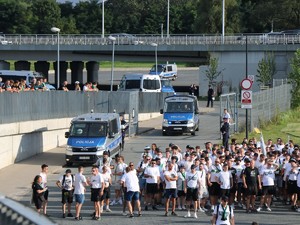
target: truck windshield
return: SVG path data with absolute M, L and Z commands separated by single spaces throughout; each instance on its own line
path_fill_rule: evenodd
M 165 105 L 165 109 L 164 111 L 168 113 L 190 113 L 194 112 L 194 109 L 193 102 L 166 102 Z
M 143 88 L 149 90 L 153 90 L 160 89 L 160 84 L 159 80 L 154 80 L 146 79 L 144 80 L 143 81 Z
M 165 67 L 162 65 L 157 65 L 157 69 L 159 73 L 161 72 L 165 72 Z M 150 71 L 151 72 L 155 72 L 156 70 L 156 65 L 153 65 L 153 66 Z
M 92 122 L 88 122 L 82 123 L 84 122 L 81 122 L 77 123 L 73 123 L 70 129 L 70 136 L 77 137 L 102 137 L 107 135 L 107 124 L 102 122 L 103 123 L 96 122 L 98 123 Z

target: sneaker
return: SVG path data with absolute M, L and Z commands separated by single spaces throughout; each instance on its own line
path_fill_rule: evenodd
M 255 210 L 258 212 L 260 212 L 262 209 L 263 208 L 259 207 Z
M 173 211 L 171 214 L 173 216 L 178 216 L 178 214 Z
M 165 212 L 165 216 L 167 217 L 168 216 L 168 212 Z
M 106 208 L 106 212 L 111 212 L 113 211 L 109 208 Z
M 178 210 L 182 210 L 183 209 L 179 204 L 178 206 Z
M 62 218 L 66 218 L 65 212 L 64 214 L 63 212 Z
M 194 213 L 194 218 L 198 218 L 197 215 L 197 213 Z
M 116 201 L 114 199 L 111 203 L 110 201 L 110 206 L 116 205 Z
M 183 217 L 187 218 L 191 217 L 191 215 L 188 211 L 188 214 L 187 214 Z
M 298 212 L 300 213 L 300 208 L 298 208 L 297 211 Z
M 246 210 L 246 205 L 242 204 L 242 208 Z
M 183 204 L 182 209 L 182 210 L 186 210 L 186 208 Z
M 121 198 L 116 204 L 123 205 L 123 202 Z
M 265 208 L 267 209 L 267 211 L 271 212 L 272 211 L 270 207 Z
M 142 216 L 141 212 L 138 212 L 137 216 L 140 217 Z
M 205 212 L 209 211 L 204 207 L 201 207 L 201 209 Z
M 201 206 L 198 211 L 201 212 L 205 212 Z
M 122 212 L 123 217 L 124 216 L 127 216 L 127 213 L 126 212 Z
M 101 217 L 95 217 L 95 220 L 100 221 L 101 219 Z
M 135 215 L 131 214 L 130 213 L 129 218 L 134 218 L 134 216 Z
M 244 208 L 243 207 L 242 203 L 238 203 L 238 207 L 240 208 Z

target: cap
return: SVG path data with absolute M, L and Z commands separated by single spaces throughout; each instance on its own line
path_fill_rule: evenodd
M 80 82 L 79 81 L 75 81 L 75 84 L 79 84 Z
M 191 148 L 191 146 L 189 145 L 187 145 L 186 148 Z
M 293 162 L 297 163 L 297 160 L 295 158 L 291 158 L 289 162 L 289 163 Z
M 228 201 L 228 197 L 224 195 L 221 197 L 221 200 L 226 201 Z
M 250 159 L 249 158 L 245 158 L 244 161 L 246 163 L 250 162 Z
M 67 174 L 67 173 L 71 173 L 71 171 L 72 170 L 68 169 L 64 172 Z
M 185 166 L 183 165 L 179 165 L 179 170 L 181 168 L 185 168 Z
M 169 147 L 172 147 L 174 144 L 173 143 L 169 143 Z
M 197 166 L 193 164 L 192 166 L 191 164 L 191 169 L 195 169 L 196 167 Z
M 144 150 L 150 150 L 151 149 L 150 146 L 145 146 Z

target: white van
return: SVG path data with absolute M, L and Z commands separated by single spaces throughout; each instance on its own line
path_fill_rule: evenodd
M 135 90 L 145 92 L 161 92 L 161 83 L 160 78 L 158 75 L 140 74 L 124 74 L 122 78 L 119 87 L 118 91 L 130 91 Z
M 153 65 L 149 73 L 149 74 L 154 75 L 158 75 L 162 78 L 175 80 L 177 77 L 177 66 L 174 62 L 174 64 L 163 64 Z M 156 70 L 157 68 L 157 72 Z
M 76 117 L 71 121 L 71 125 L 69 131 L 65 133 L 65 137 L 68 138 L 66 152 L 65 160 L 67 165 L 70 166 L 74 163 L 85 163 L 94 164 L 99 158 L 103 156 L 103 152 L 107 151 L 111 157 L 120 154 L 121 149 L 122 145 L 122 135 L 120 118 L 119 114 L 115 113 L 88 113 Z
M 0 70 L 0 77 L 1 77 L 3 81 L 1 82 L 5 82 L 7 80 L 15 80 L 13 81 L 20 80 L 25 80 L 27 85 L 30 85 L 35 77 L 35 79 L 43 78 L 43 77 L 39 72 L 31 71 L 27 71 L 23 70 L 19 71 L 11 70 Z M 47 89 L 50 90 L 55 90 L 55 87 L 49 84 L 46 84 Z

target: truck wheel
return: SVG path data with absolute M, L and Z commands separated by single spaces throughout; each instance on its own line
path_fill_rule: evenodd
M 167 133 L 163 131 L 162 134 L 162 136 L 167 136 Z
M 195 136 L 195 132 L 191 132 L 191 135 L 194 136 Z

